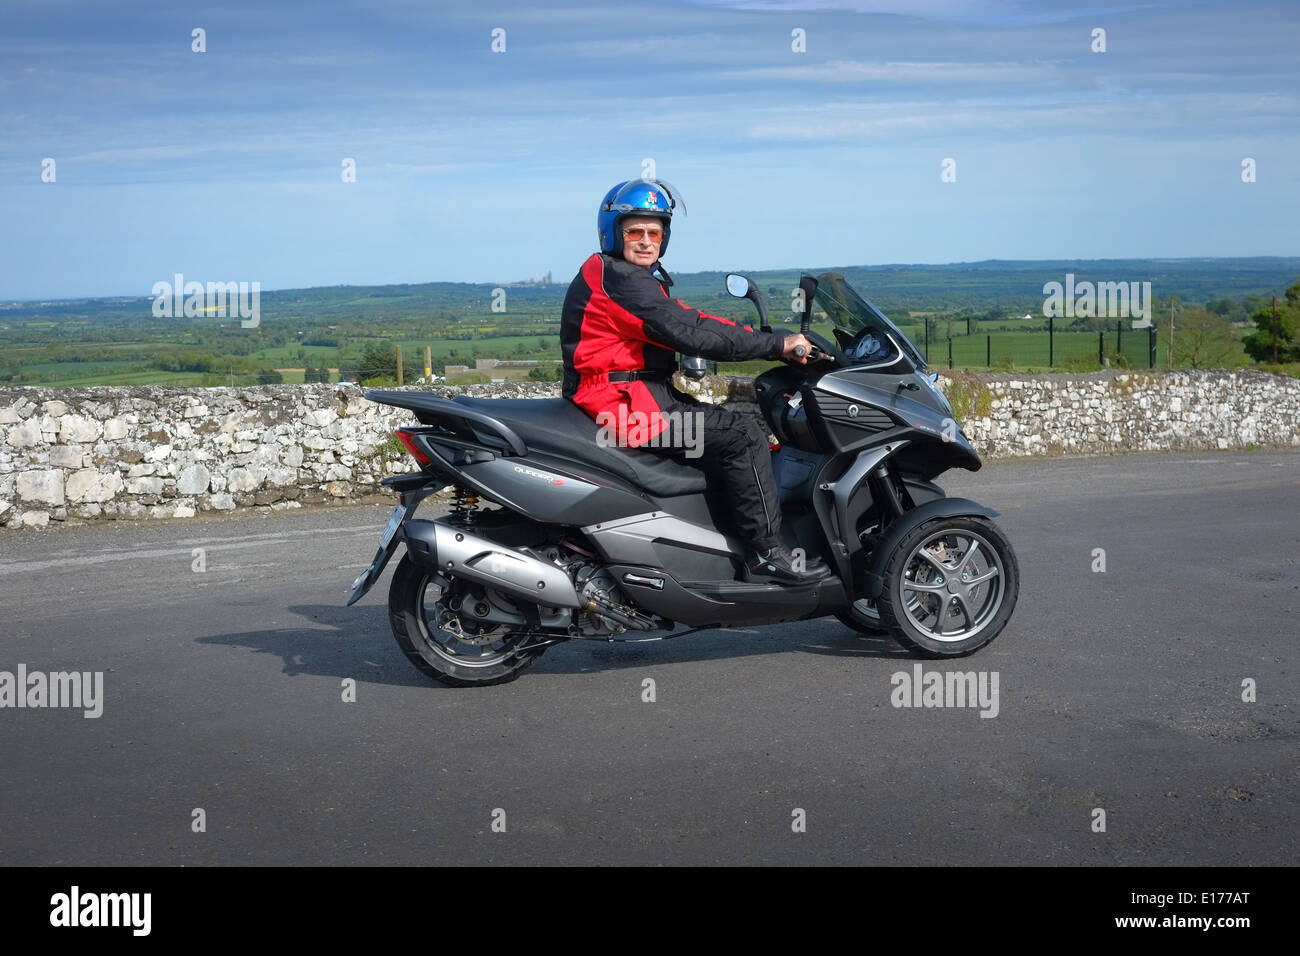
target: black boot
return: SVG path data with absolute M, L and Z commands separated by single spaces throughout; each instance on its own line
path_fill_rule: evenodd
M 795 570 L 793 557 L 781 546 L 764 551 L 751 551 L 747 559 L 744 571 L 745 580 L 760 583 L 776 583 L 792 585 L 800 585 L 816 583 L 830 576 L 831 570 L 819 559 L 805 559 L 803 570 Z

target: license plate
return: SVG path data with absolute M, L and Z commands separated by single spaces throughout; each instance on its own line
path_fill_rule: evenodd
M 394 509 L 382 533 L 379 547 L 381 550 L 387 546 L 392 539 L 401 524 L 403 515 L 405 508 L 401 505 L 397 505 Z
M 394 538 L 401 525 L 406 509 L 400 503 L 391 514 L 382 532 L 379 546 L 374 559 L 368 568 L 357 577 L 352 586 L 352 594 L 348 602 L 349 607 L 366 593 L 382 573 L 395 547 Z

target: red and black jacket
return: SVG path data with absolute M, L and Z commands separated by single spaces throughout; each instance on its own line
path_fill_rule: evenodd
M 655 277 L 654 267 L 644 267 L 610 255 L 592 254 L 568 288 L 562 312 L 561 343 L 564 366 L 563 394 L 595 419 L 601 412 L 609 412 L 619 424 L 619 441 L 635 446 L 621 430 L 631 413 L 644 413 L 650 426 L 645 434 L 647 440 L 661 432 L 660 405 L 645 381 L 609 382 L 608 372 L 642 370 L 662 373 L 666 381 L 677 368 L 675 352 L 721 361 L 780 358 L 783 348 L 783 334 L 755 332 L 752 328 L 690 308 L 667 294 L 671 279 Z M 627 415 L 618 415 L 619 404 L 627 405 Z

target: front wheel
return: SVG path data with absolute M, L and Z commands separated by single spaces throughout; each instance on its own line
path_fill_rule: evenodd
M 543 653 L 546 645 L 540 634 L 508 625 L 462 622 L 449 603 L 458 605 L 462 583 L 454 580 L 445 595 L 430 570 L 417 565 L 405 554 L 394 572 L 389 594 L 390 619 L 396 641 L 412 664 L 428 676 L 451 687 L 482 686 L 504 683 L 515 679 Z
M 936 658 L 964 656 L 991 642 L 1005 626 L 1014 609 L 1018 595 L 1019 578 L 1018 561 L 1009 542 L 995 523 L 980 517 L 962 516 L 935 519 L 922 524 L 902 538 L 885 565 L 883 589 L 877 603 L 880 619 L 902 645 L 925 656 Z

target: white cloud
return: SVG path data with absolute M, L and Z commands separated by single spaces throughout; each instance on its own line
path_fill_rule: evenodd
M 821 63 L 760 67 L 714 72 L 712 76 L 725 79 L 776 81 L 803 80 L 827 83 L 878 81 L 897 81 L 912 84 L 923 83 L 945 85 L 978 83 L 1041 82 L 1048 64 L 1024 62 L 979 63 L 975 62 L 871 62 L 851 60 L 831 60 Z

